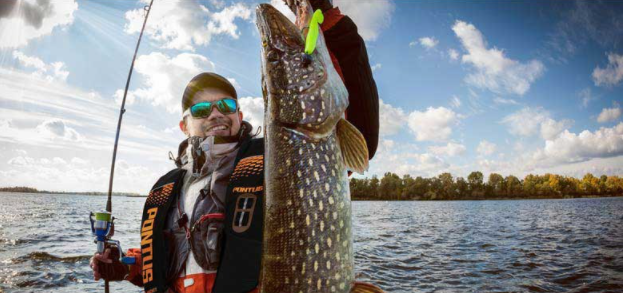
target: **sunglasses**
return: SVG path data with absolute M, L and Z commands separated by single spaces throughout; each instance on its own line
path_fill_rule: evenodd
M 206 101 L 198 103 L 192 106 L 186 110 L 183 116 L 190 114 L 195 118 L 205 118 L 210 116 L 213 106 L 220 112 L 225 115 L 236 113 L 238 109 L 238 105 L 236 100 L 232 98 L 223 98 L 223 99 L 213 102 Z

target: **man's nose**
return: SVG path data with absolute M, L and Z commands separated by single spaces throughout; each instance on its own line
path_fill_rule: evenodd
M 220 112 L 214 105 L 211 110 L 211 112 L 209 116 L 208 115 L 208 120 L 212 120 L 224 117 L 225 115 Z

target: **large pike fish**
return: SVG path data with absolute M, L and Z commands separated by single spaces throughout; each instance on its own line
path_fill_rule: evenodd
M 322 35 L 318 37 L 316 51 L 308 57 L 303 56 L 305 43 L 301 30 L 277 10 L 268 4 L 260 4 L 257 10 L 257 21 L 262 43 L 262 83 L 265 106 L 265 205 L 261 283 L 261 292 L 268 293 L 335 292 L 382 292 L 378 287 L 354 281 L 354 268 L 351 203 L 347 170 L 362 172 L 368 167 L 368 153 L 364 138 L 354 126 L 342 118 L 348 103 L 348 93 L 340 77 L 333 66 Z M 312 11 L 303 0 L 297 16 L 297 23 L 307 23 Z

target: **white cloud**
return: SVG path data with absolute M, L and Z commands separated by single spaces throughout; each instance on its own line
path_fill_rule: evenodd
M 379 103 L 379 120 L 380 124 L 379 135 L 384 136 L 393 135 L 399 132 L 399 131 L 407 122 L 407 117 L 404 112 L 401 108 L 395 107 L 380 100 Z
M 166 128 L 163 131 L 164 133 L 169 134 L 173 134 L 181 131 L 179 126 L 174 126 Z
M 73 14 L 78 9 L 78 5 L 74 0 L 54 1 L 45 0 L 35 1 L 3 0 L 0 10 L 0 49 L 21 47 L 27 45 L 29 41 L 49 34 L 57 27 L 62 28 L 72 24 L 74 20 Z
M 0 130 L 8 129 L 12 127 L 12 121 L 9 119 L 0 119 Z
M 77 165 L 86 165 L 91 161 L 77 157 L 73 157 L 71 160 L 71 163 Z
M 281 0 L 270 0 L 270 4 L 279 11 L 285 16 L 292 22 L 294 23 L 295 21 L 296 16 L 294 14 L 290 9 L 285 3 L 285 1 Z
M 43 78 L 50 82 L 57 81 L 65 81 L 70 73 L 64 69 L 65 65 L 63 62 L 54 62 L 50 64 L 47 64 L 37 57 L 33 56 L 28 56 L 20 51 L 12 51 L 13 58 L 17 60 L 22 67 L 31 68 L 36 70 L 31 74 L 36 77 Z
M 246 20 L 250 19 L 251 11 L 248 7 L 241 3 L 237 3 L 233 5 L 228 7 L 226 7 L 221 11 L 212 14 L 212 20 L 208 22 L 208 31 L 212 34 L 226 34 L 230 36 L 236 40 L 239 36 L 238 27 L 234 22 L 236 18 Z
M 445 146 L 433 146 L 429 147 L 430 152 L 437 155 L 454 156 L 465 154 L 466 148 L 464 145 L 452 142 L 448 142 Z
M 496 144 L 490 142 L 485 140 L 482 140 L 479 144 L 477 148 L 477 152 L 482 156 L 487 156 L 493 154 L 496 150 L 497 147 Z
M 381 31 L 389 26 L 395 6 L 392 0 L 374 0 L 360 1 L 336 0 L 332 3 L 340 9 L 342 13 L 349 16 L 357 25 L 358 31 L 364 40 L 369 41 L 373 41 L 377 39 Z
M 234 87 L 237 91 L 238 92 L 241 88 L 240 84 L 239 84 L 235 78 L 226 78 Z
M 402 144 L 398 144 L 391 140 L 381 138 L 379 142 L 379 147 L 375 156 L 375 159 L 371 161 L 369 170 L 365 176 L 375 175 L 380 176 L 387 172 L 392 172 L 401 176 L 405 174 L 409 174 L 413 176 L 424 176 L 428 177 L 435 176 L 452 166 L 437 155 L 428 153 L 416 153 L 418 147 Z
M 109 156 L 112 142 L 114 137 L 119 108 L 108 100 L 88 92 L 84 92 L 64 83 L 49 83 L 44 79 L 33 77 L 17 70 L 0 69 L 0 100 L 4 102 L 0 117 L 0 145 L 5 143 L 29 147 L 36 153 L 88 152 L 97 158 Z M 158 123 L 169 126 L 177 125 L 180 116 L 162 113 L 155 119 L 131 108 L 125 116 L 122 133 L 123 138 L 119 143 L 119 152 L 144 157 L 146 162 L 161 159 L 166 163 L 166 152 L 177 149 L 177 138 L 165 135 L 160 131 L 139 128 L 137 125 L 152 123 Z
M 623 55 L 619 55 L 615 53 L 608 53 L 608 65 L 603 70 L 600 66 L 595 68 L 592 74 L 593 80 L 596 86 L 612 86 L 616 85 L 623 80 Z
M 430 107 L 424 112 L 414 111 L 409 114 L 408 121 L 409 128 L 415 133 L 417 141 L 443 141 L 449 138 L 452 132 L 452 127 L 458 120 L 456 113 L 453 111 L 444 107 L 432 108 L 434 107 Z
M 94 167 L 89 164 L 89 160 L 77 157 L 72 157 L 69 162 L 61 157 L 41 158 L 34 158 L 26 156 L 20 156 L 9 159 L 7 163 L 12 167 L 10 171 L 0 171 L 0 182 L 10 182 L 12 186 L 31 186 L 41 190 L 62 191 L 76 191 L 80 192 L 89 191 L 106 191 L 108 186 L 108 180 L 110 173 L 109 166 L 101 167 Z M 137 164 L 131 164 L 124 160 L 118 160 L 116 164 L 115 175 L 114 191 L 131 192 L 146 194 L 160 174 L 166 172 L 160 168 L 150 168 Z
M 382 65 L 381 63 L 377 63 L 372 66 L 371 67 L 372 72 L 377 71 L 375 70 L 381 69 Z
M 540 129 L 541 137 L 546 140 L 550 140 L 555 138 L 562 132 L 569 127 L 570 127 L 573 122 L 569 120 L 556 121 L 550 118 L 547 118 L 541 122 Z
M 253 132 L 254 134 L 258 127 L 262 127 L 262 134 L 264 131 L 264 103 L 263 98 L 259 97 L 245 97 L 237 99 L 240 105 L 240 109 L 243 114 L 243 119 L 249 122 L 254 128 Z
M 532 83 L 541 76 L 545 69 L 544 65 L 539 60 L 532 60 L 526 63 L 521 63 L 506 57 L 503 51 L 494 47 L 489 49 L 483 35 L 474 25 L 461 21 L 457 20 L 452 29 L 460 40 L 467 54 L 462 56 L 462 62 L 470 64 L 474 67 L 474 71 L 466 77 L 465 81 L 469 84 L 479 88 L 487 89 L 496 93 L 510 93 L 519 95 L 523 95 L 529 90 Z
M 142 55 L 137 58 L 135 66 L 135 70 L 145 78 L 145 87 L 128 92 L 128 97 L 127 104 L 131 105 L 136 98 L 145 101 L 149 101 L 155 106 L 164 106 L 168 112 L 172 113 L 181 112 L 181 98 L 187 84 L 193 77 L 202 72 L 209 71 L 214 71 L 214 64 L 204 56 L 190 53 L 182 53 L 172 58 L 161 53 L 155 52 L 148 55 Z M 119 99 L 124 94 L 120 88 L 115 94 L 115 98 Z
M 557 121 L 551 118 L 550 117 L 550 113 L 542 108 L 534 108 L 526 107 L 505 117 L 501 122 L 507 125 L 510 133 L 519 136 L 532 136 L 539 133 L 543 139 L 553 139 L 564 130 L 569 127 L 574 122 L 571 120 L 563 120 Z
M 455 49 L 448 49 L 448 56 L 453 60 L 458 60 L 459 54 Z
M 438 40 L 433 37 L 423 37 L 418 40 L 420 44 L 421 45 L 428 50 L 432 49 L 438 44 Z
M 493 99 L 494 103 L 499 104 L 514 105 L 518 105 L 519 103 L 513 99 L 506 99 L 499 97 L 497 97 Z
M 617 120 L 621 115 L 621 109 L 619 105 L 615 104 L 616 105 L 612 108 L 604 108 L 597 118 L 597 122 L 604 123 Z
M 78 141 L 82 139 L 80 135 L 76 130 L 72 128 L 67 126 L 63 120 L 57 119 L 51 119 L 46 121 L 45 121 L 36 127 L 38 132 L 42 135 L 44 135 L 52 139 L 61 139 L 69 141 Z
M 586 88 L 579 92 L 579 96 L 582 98 L 582 107 L 586 108 L 590 102 L 598 98 L 594 96 L 593 96 L 590 88 Z
M 546 141 L 545 147 L 541 150 L 537 151 L 533 156 L 534 164 L 539 165 L 554 165 L 564 163 L 569 163 L 586 161 L 595 158 L 608 158 L 623 155 L 623 122 L 611 128 L 601 128 L 593 132 L 585 130 L 578 134 L 572 133 L 566 130 L 554 139 Z
M 460 98 L 456 97 L 458 96 L 453 95 L 450 104 L 453 108 L 457 108 L 461 106 L 462 103 L 461 102 Z
M 218 12 L 213 12 L 196 1 L 171 0 L 158 2 L 152 9 L 145 30 L 145 34 L 154 40 L 162 44 L 162 48 L 194 51 L 194 45 L 208 45 L 211 41 L 213 36 L 220 35 L 228 35 L 236 40 L 240 35 L 238 27 L 235 23 L 236 19 L 250 20 L 251 11 L 244 3 L 237 3 L 224 8 Z M 125 16 L 127 20 L 125 31 L 130 34 L 140 32 L 144 18 L 144 10 L 140 8 L 126 12 Z M 142 2 L 149 2 L 148 0 Z

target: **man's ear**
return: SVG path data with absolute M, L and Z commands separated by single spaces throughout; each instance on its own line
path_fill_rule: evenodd
M 243 117 L 243 113 L 240 111 L 238 111 L 239 115 L 240 123 L 242 123 Z
M 187 136 L 189 135 L 189 133 L 186 126 L 185 119 L 184 117 L 179 123 L 180 130 Z

